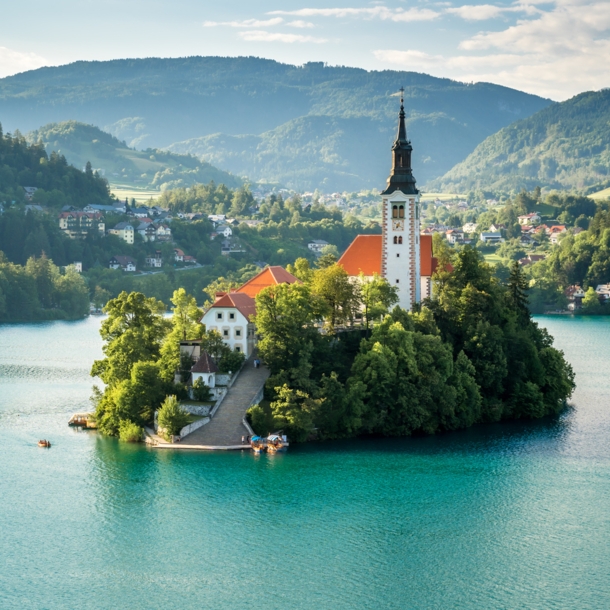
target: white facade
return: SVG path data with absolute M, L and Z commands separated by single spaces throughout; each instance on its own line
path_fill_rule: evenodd
M 406 195 L 398 190 L 383 198 L 383 235 L 382 274 L 390 284 L 397 287 L 399 299 L 398 304 L 402 309 L 411 310 L 413 303 L 421 301 L 421 268 L 419 239 L 420 235 L 420 214 L 419 195 Z
M 224 307 L 212 307 L 203 315 L 202 322 L 208 330 L 216 330 L 221 336 L 226 345 L 233 351 L 243 352 L 247 359 L 252 352 L 254 343 L 254 325 L 249 323 L 245 316 L 236 308 Z
M 212 372 L 203 373 L 197 372 L 192 372 L 192 383 L 194 384 L 199 378 L 206 385 L 210 388 L 214 388 L 216 384 L 216 373 Z

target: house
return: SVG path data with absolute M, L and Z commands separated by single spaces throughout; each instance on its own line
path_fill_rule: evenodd
M 172 235 L 170 227 L 165 223 L 157 225 L 156 230 L 156 241 L 167 241 L 171 240 L 171 235 Z
M 110 228 L 109 233 L 115 235 L 119 237 L 129 244 L 134 244 L 134 235 L 135 233 L 133 225 L 128 222 L 120 222 L 111 229 Z
M 99 212 L 67 211 L 60 213 L 58 218 L 60 231 L 61 230 L 72 239 L 79 238 L 83 238 L 87 235 L 89 231 L 97 229 L 98 232 L 103 235 L 105 231 L 105 225 L 103 217 Z
M 251 316 L 255 314 L 256 308 L 254 299 L 259 292 L 267 287 L 285 283 L 290 284 L 300 281 L 278 265 L 266 268 L 235 291 L 217 293 L 213 304 L 204 314 L 200 321 L 209 330 L 215 330 L 220 333 L 224 341 L 232 350 L 245 353 L 246 358 L 250 356 L 256 344 L 255 327 L 251 320 Z
M 607 303 L 610 299 L 610 284 L 600 284 L 602 285 L 597 285 L 596 289 L 596 293 L 597 293 L 601 303 Z
M 216 374 L 220 372 L 216 364 L 207 352 L 204 350 L 198 358 L 196 362 L 191 369 L 192 384 L 194 385 L 197 380 L 201 380 L 206 385 L 210 388 L 214 388 L 216 384 Z
M 242 253 L 246 251 L 245 248 L 240 241 L 236 238 L 232 239 L 223 239 L 221 243 L 221 254 L 227 256 L 233 253 Z
M 221 225 L 216 228 L 215 232 L 220 235 L 222 235 L 226 238 L 232 236 L 233 232 L 232 228 L 230 226 L 226 225 Z
M 547 234 L 549 235 L 549 241 L 553 244 L 557 244 L 559 240 L 559 236 L 565 234 L 567 231 L 565 225 L 555 225 L 548 228 Z
M 136 218 L 141 219 L 147 218 L 149 215 L 149 209 L 145 207 L 141 207 L 137 208 L 132 208 L 130 215 L 131 215 Z
M 125 214 L 125 205 L 120 206 L 95 204 L 89 204 L 82 210 L 88 212 L 103 212 L 121 214 Z
M 25 196 L 26 200 L 31 201 L 33 197 L 33 196 L 38 189 L 37 187 L 23 186 L 25 187 L 22 187 L 25 193 Z
M 495 223 L 491 225 L 490 226 L 489 231 L 492 232 L 501 232 L 502 230 L 506 230 L 506 224 Z
M 73 269 L 78 273 L 82 273 L 83 269 L 83 266 L 81 261 L 75 261 L 72 265 Z
M 185 255 L 184 258 L 184 262 L 187 264 L 197 264 L 197 263 L 196 259 L 192 256 L 188 255 Z
M 142 237 L 145 242 L 150 242 L 155 241 L 156 237 L 156 228 L 148 218 L 149 222 L 142 222 L 137 226 L 136 230 Z
M 484 243 L 495 244 L 505 242 L 500 232 L 482 232 L 480 235 L 480 240 Z
M 136 272 L 136 260 L 129 256 L 115 255 L 110 259 L 109 264 L 109 268 L 114 269 L 121 269 L 127 272 Z
M 174 258 L 175 262 L 184 262 L 184 252 L 180 249 L 175 247 L 174 252 Z
M 313 240 L 308 243 L 308 249 L 317 254 L 321 254 L 322 249 L 330 244 L 327 241 L 323 240 Z
M 25 207 L 25 213 L 27 214 L 28 212 L 35 213 L 44 213 L 45 209 L 41 206 L 37 204 L 26 204 Z
M 359 277 L 361 271 L 365 278 L 371 278 L 376 274 L 383 277 L 382 264 L 382 235 L 358 235 L 340 258 L 338 262 L 351 277 Z M 420 288 L 421 300 L 431 296 L 431 278 L 439 262 L 432 255 L 432 235 L 419 235 L 420 264 Z
M 148 255 L 145 260 L 147 266 L 154 268 L 161 268 L 163 263 L 161 253 L 158 249 L 154 254 Z
M 451 229 L 445 232 L 446 239 L 449 243 L 454 244 L 464 241 L 464 234 L 460 231 L 455 229 Z
M 477 223 L 467 223 L 463 225 L 462 229 L 465 234 L 471 234 L 476 232 L 478 225 Z
M 518 262 L 523 266 L 529 265 L 545 259 L 547 257 L 544 255 L 529 254 L 529 255 L 519 260 Z
M 524 226 L 532 225 L 536 225 L 540 223 L 541 217 L 536 213 L 534 212 L 529 214 L 518 216 L 518 221 L 520 225 L 526 225 Z
M 568 302 L 568 309 L 572 311 L 582 308 L 582 301 L 585 295 L 585 291 L 578 285 L 573 285 L 565 289 L 564 293 L 567 298 Z

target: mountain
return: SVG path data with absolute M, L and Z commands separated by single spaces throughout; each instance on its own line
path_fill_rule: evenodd
M 189 155 L 179 155 L 156 149 L 140 151 L 130 148 L 124 142 L 92 125 L 87 125 L 73 120 L 61 123 L 52 123 L 31 132 L 26 137 L 31 142 L 42 142 L 48 154 L 54 151 L 65 156 L 68 162 L 79 168 L 85 168 L 87 161 L 91 162 L 92 168 L 112 182 L 161 189 L 190 186 L 197 183 L 207 183 L 213 180 L 233 188 L 242 184 L 240 179 L 197 158 Z
M 610 88 L 597 92 L 584 92 L 564 102 L 552 105 L 525 119 L 517 121 L 487 138 L 463 161 L 429 186 L 456 193 L 478 188 L 497 191 L 530 190 L 537 186 L 561 189 L 584 189 L 601 183 L 606 184 L 610 176 Z
M 328 176 L 340 188 L 344 174 L 351 184 L 383 186 L 390 164 L 389 149 L 396 125 L 398 106 L 397 89 L 404 85 L 409 134 L 413 142 L 415 174 L 420 184 L 441 175 L 467 156 L 483 139 L 516 120 L 530 115 L 551 104 L 550 100 L 488 83 L 467 84 L 412 72 L 374 71 L 313 63 L 297 66 L 251 57 L 191 57 L 175 59 L 130 59 L 101 62 L 78 62 L 63 66 L 43 68 L 0 79 L 0 118 L 6 130 L 32 130 L 45 123 L 72 120 L 96 125 L 135 148 L 165 148 L 180 141 L 175 150 L 214 150 L 209 159 L 230 159 L 226 168 L 243 168 L 254 179 L 278 180 L 290 186 L 293 178 L 313 189 Z M 302 150 L 291 140 L 302 129 L 298 145 L 306 147 L 305 158 L 317 167 L 305 171 Z M 257 136 L 239 140 L 249 150 L 237 155 L 235 136 Z M 212 141 L 191 142 L 214 134 Z M 311 123 L 297 121 L 311 118 Z

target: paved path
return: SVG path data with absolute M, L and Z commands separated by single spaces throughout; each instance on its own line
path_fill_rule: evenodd
M 247 433 L 242 421 L 253 400 L 269 376 L 269 371 L 264 365 L 257 369 L 253 367 L 254 356 L 251 356 L 245 364 L 237 379 L 228 392 L 212 420 L 207 424 L 185 437 L 180 444 L 190 446 L 201 445 L 217 448 L 226 447 L 237 448 L 242 445 L 241 440 Z

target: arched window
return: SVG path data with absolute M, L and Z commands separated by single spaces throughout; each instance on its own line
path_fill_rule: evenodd
M 402 236 L 399 236 L 398 239 L 398 244 L 402 244 L 403 243 L 403 239 Z
M 398 218 L 398 206 L 394 205 L 393 204 L 392 211 L 392 217 L 394 218 Z
M 400 218 L 404 218 L 404 207 L 405 206 L 401 205 L 398 208 L 398 217 Z

